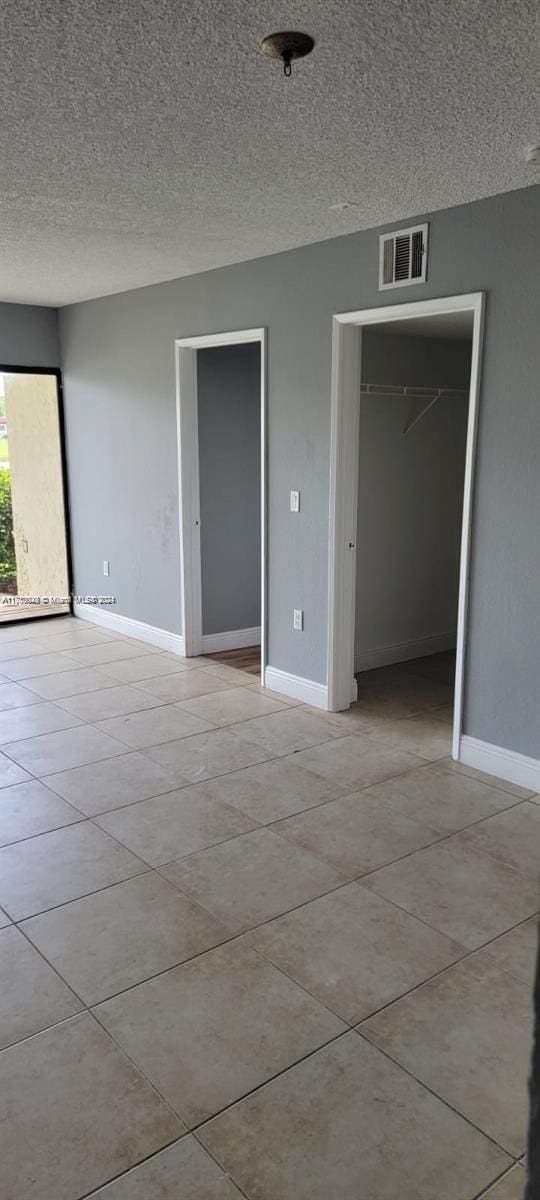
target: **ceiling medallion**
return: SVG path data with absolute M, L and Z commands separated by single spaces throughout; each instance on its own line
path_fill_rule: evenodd
M 282 62 L 285 76 L 290 77 L 292 73 L 292 61 L 305 56 L 311 53 L 315 44 L 314 40 L 310 35 L 296 31 L 281 31 L 265 37 L 261 43 L 261 50 L 270 57 Z

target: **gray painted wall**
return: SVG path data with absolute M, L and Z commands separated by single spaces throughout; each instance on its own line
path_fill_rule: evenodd
M 378 291 L 378 230 L 351 235 L 285 253 L 62 309 L 60 319 L 66 406 L 75 579 L 78 592 L 94 592 L 102 587 L 101 559 L 111 559 L 111 585 L 118 598 L 117 611 L 175 632 L 180 630 L 179 565 L 174 356 L 174 337 L 259 326 L 268 326 L 268 499 L 269 513 L 268 660 L 271 665 L 319 682 L 326 679 L 327 621 L 327 554 L 332 313 L 478 290 L 487 291 L 487 319 L 479 425 L 465 697 L 465 730 L 472 736 L 531 755 L 539 754 L 539 670 L 535 658 L 540 640 L 538 595 L 540 480 L 538 449 L 540 416 L 537 263 L 539 188 L 529 188 L 426 216 L 431 223 L 428 283 L 383 294 Z M 302 490 L 302 512 L 297 516 L 288 512 L 289 488 Z M 292 631 L 292 608 L 305 608 L 305 632 Z
M 407 423 L 419 413 L 426 402 L 378 393 L 361 396 L 360 416 L 355 651 L 355 670 L 364 667 L 363 654 L 386 647 L 403 646 L 386 661 L 397 661 L 423 651 L 414 644 L 427 637 L 444 637 L 446 646 L 455 645 L 468 398 L 440 398 L 406 436 L 402 434 Z M 468 392 L 471 342 L 438 338 L 398 336 L 367 329 L 362 334 L 362 382 L 407 386 L 460 388 Z
M 58 315 L 56 309 L 37 306 L 0 303 L 0 364 L 4 366 L 34 367 L 51 367 L 58 368 L 60 364 L 60 352 L 58 332 Z
M 259 626 L 261 612 L 260 579 L 260 347 L 257 343 L 200 350 L 197 355 L 199 464 L 201 527 L 201 558 L 203 635 Z

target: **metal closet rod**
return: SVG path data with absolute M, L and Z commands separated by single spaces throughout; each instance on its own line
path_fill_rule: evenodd
M 427 402 L 419 413 L 407 423 L 402 432 L 405 436 L 424 416 L 440 397 L 456 399 L 465 398 L 468 394 L 466 389 L 461 389 L 438 387 L 422 387 L 367 383 L 363 383 L 360 388 L 362 394 L 382 394 L 392 396 L 402 396 L 419 399 L 426 399 Z

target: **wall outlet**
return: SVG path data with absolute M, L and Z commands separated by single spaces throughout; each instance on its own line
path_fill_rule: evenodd
M 303 610 L 294 609 L 293 612 L 293 628 L 298 631 L 302 631 L 304 626 L 304 614 Z
M 300 512 L 300 492 L 291 490 L 290 495 L 290 511 L 296 513 Z
M 105 577 L 109 577 L 110 573 L 110 567 L 109 560 L 103 560 L 103 574 Z

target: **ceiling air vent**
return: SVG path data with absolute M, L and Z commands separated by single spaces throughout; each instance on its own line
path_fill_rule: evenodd
M 427 274 L 427 258 L 428 224 L 399 230 L 381 236 L 379 240 L 379 290 L 411 285 L 425 282 Z

